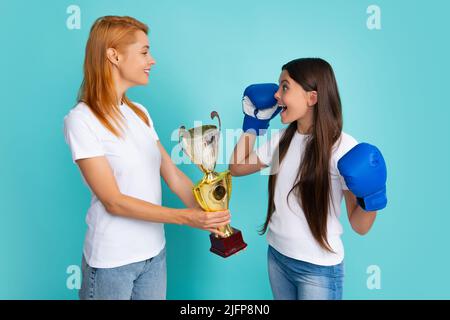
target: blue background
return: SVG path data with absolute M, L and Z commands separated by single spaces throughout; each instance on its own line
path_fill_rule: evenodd
M 220 113 L 224 129 L 241 127 L 241 95 L 247 84 L 258 82 L 277 82 L 282 64 L 294 58 L 314 56 L 328 60 L 334 67 L 343 103 L 344 130 L 359 140 L 373 143 L 382 150 L 388 165 L 388 207 L 380 213 L 371 232 L 362 238 L 352 231 L 344 210 L 341 220 L 345 230 L 343 237 L 346 249 L 346 275 L 344 293 L 345 299 L 389 299 L 450 298 L 447 266 L 450 262 L 448 246 L 449 151 L 450 115 L 447 93 L 449 68 L 448 19 L 450 4 L 445 1 L 371 1 L 357 0 L 335 1 L 145 1 L 130 0 L 124 1 L 24 1 L 0 0 L 0 33 L 2 41 L 0 56 L 1 117 L 0 122 L 0 254 L 0 299 L 77 299 L 77 291 L 66 287 L 67 266 L 80 264 L 85 228 L 85 214 L 89 204 L 89 193 L 71 159 L 62 131 L 63 117 L 75 103 L 82 76 L 84 49 L 90 27 L 95 19 L 104 15 L 129 15 L 149 24 L 152 53 L 157 62 L 152 70 L 149 86 L 130 89 L 128 96 L 148 107 L 163 145 L 170 152 L 177 142 L 171 140 L 171 133 L 182 124 L 192 127 L 194 120 L 209 121 L 209 112 L 214 108 Z M 243 178 L 234 178 L 231 202 L 232 225 L 242 230 L 249 249 L 226 260 L 210 253 L 207 232 L 180 226 L 166 225 L 168 259 L 168 299 L 271 299 L 266 262 L 267 241 L 256 233 L 265 218 L 267 195 L 267 176 L 255 175 Z M 382 30 L 368 30 L 366 7 L 376 3 L 381 9 Z M 81 30 L 70 30 L 66 27 L 67 7 L 73 3 L 81 8 Z M 378 265 L 381 271 L 381 289 L 369 290 L 366 284 L 369 265 Z M 165 206 L 182 207 L 181 203 L 164 184 L 163 201 Z M 182 165 L 181 169 L 196 182 L 202 176 L 194 165 Z M 279 119 L 271 126 L 281 128 Z M 223 164 L 216 169 L 223 170 L 227 167 Z

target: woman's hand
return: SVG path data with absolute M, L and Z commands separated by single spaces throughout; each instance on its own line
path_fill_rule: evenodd
M 231 216 L 228 210 L 222 211 L 210 212 L 204 211 L 198 208 L 192 208 L 188 209 L 185 209 L 187 219 L 186 224 L 192 227 L 209 231 L 224 238 L 225 234 L 224 234 L 217 229 L 230 223 Z

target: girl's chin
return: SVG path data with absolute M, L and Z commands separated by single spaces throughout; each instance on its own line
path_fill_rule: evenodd
M 283 115 L 281 118 L 281 122 L 284 124 L 289 124 L 298 120 L 298 119 L 293 118 L 295 119 L 291 118 L 293 117 L 287 117 Z
M 286 118 L 286 112 L 284 111 L 281 115 L 281 121 L 283 124 L 287 124 L 291 122 L 291 120 L 290 122 L 287 116 Z

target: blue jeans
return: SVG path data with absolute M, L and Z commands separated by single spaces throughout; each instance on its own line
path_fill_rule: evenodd
M 275 300 L 341 300 L 342 298 L 344 271 L 344 266 L 343 262 L 337 265 L 331 266 L 322 266 L 290 258 L 275 250 L 273 247 L 269 246 L 268 251 L 268 265 L 269 277 L 273 295 Z
M 82 260 L 82 284 L 79 293 L 79 299 L 85 300 L 166 300 L 166 294 L 167 280 L 166 271 L 166 252 L 165 247 L 158 255 L 147 260 L 113 268 L 94 268 L 89 266 L 86 262 L 84 256 Z

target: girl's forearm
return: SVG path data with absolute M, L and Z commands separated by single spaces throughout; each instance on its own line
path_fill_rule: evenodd
M 247 133 L 243 133 L 240 138 L 234 149 L 233 153 L 232 153 L 230 165 L 237 164 L 244 164 L 250 153 L 253 151 L 256 139 L 256 136 L 252 134 Z
M 377 211 L 364 211 L 358 204 L 354 209 L 351 215 L 350 221 L 353 229 L 358 233 L 362 235 L 366 234 L 371 228 L 374 222 L 376 217 Z

